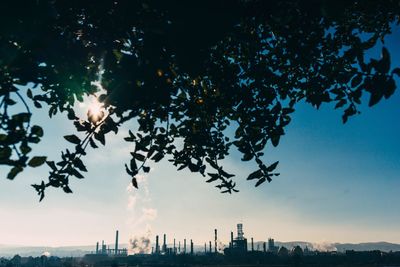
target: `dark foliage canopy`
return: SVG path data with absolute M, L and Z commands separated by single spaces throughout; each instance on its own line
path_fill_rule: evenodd
M 246 179 L 254 180 L 256 187 L 278 175 L 275 170 L 279 162 L 264 164 L 263 157 L 267 145 L 277 146 L 297 104 L 302 101 L 319 108 L 322 104 L 332 102 L 343 111 L 343 123 L 357 113 L 362 99 L 367 99 L 369 106 L 375 105 L 383 98 L 389 98 L 396 89 L 394 75 L 400 75 L 400 69 L 391 67 L 389 51 L 383 46 L 381 58 L 366 59 L 366 51 L 384 42 L 385 38 L 399 22 L 400 7 L 397 1 L 320 1 L 198 0 L 194 1 L 166 0 L 61 1 L 57 0 L 16 1 L 0 1 L 0 164 L 9 166 L 8 179 L 13 179 L 28 166 L 36 167 L 46 163 L 50 169 L 48 180 L 34 186 L 42 200 L 46 187 L 58 187 L 71 194 L 68 180 L 72 177 L 81 178 L 87 170 L 82 160 L 88 147 L 97 148 L 99 144 L 105 145 L 107 134 L 117 131 L 124 122 L 136 120 L 139 129 L 131 129 L 125 140 L 132 143 L 132 159 L 125 166 L 133 185 L 137 187 L 136 175 L 140 172 L 149 172 L 148 161 L 159 161 L 166 157 L 179 170 L 187 168 L 206 177 L 206 182 L 214 182 L 221 192 L 236 192 L 233 175 L 223 168 L 221 161 L 235 148 L 241 153 L 243 161 L 255 161 L 258 167 Z M 78 131 L 85 134 L 83 139 L 73 134 L 65 136 L 65 140 L 75 145 L 74 151 L 64 151 L 59 162 L 52 161 L 43 156 L 31 156 L 31 145 L 40 141 L 44 134 L 41 126 L 29 124 L 35 108 L 46 108 L 50 117 L 59 112 L 66 114 Z M 99 115 L 88 113 L 87 118 L 77 118 L 72 105 L 87 95 L 96 95 L 105 110 Z M 15 112 L 14 105 L 26 108 Z

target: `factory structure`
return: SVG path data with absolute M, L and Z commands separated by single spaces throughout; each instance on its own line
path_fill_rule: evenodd
M 248 247 L 248 243 L 247 238 L 245 238 L 243 230 L 243 224 L 239 223 L 238 225 L 237 223 L 237 236 L 235 239 L 232 231 L 231 234 L 229 246 L 229 247 L 224 249 L 224 254 L 243 254 L 248 252 L 249 251 L 259 251 L 259 248 L 255 249 L 254 244 L 254 240 L 255 239 L 251 238 L 250 246 L 250 250 Z M 274 239 L 270 238 L 268 240 L 268 249 L 267 247 L 267 243 L 263 241 L 263 252 L 276 253 L 274 254 L 278 253 L 279 247 L 275 246 Z
M 102 241 L 101 246 L 100 248 L 99 246 L 99 242 L 96 243 L 96 247 L 95 254 L 98 255 L 117 256 L 127 256 L 128 254 L 127 249 L 125 248 L 120 249 L 118 246 L 119 244 L 119 232 L 117 229 L 115 239 L 115 247 L 113 248 L 111 248 L 105 244 L 104 240 Z
M 151 255 L 174 255 L 183 254 L 192 255 L 196 254 L 213 255 L 243 255 L 249 252 L 260 252 L 278 254 L 280 248 L 275 245 L 273 238 L 268 238 L 268 241 L 262 243 L 262 250 L 259 248 L 259 242 L 255 250 L 253 237 L 250 239 L 250 243 L 248 243 L 248 239 L 245 237 L 243 229 L 243 224 L 239 223 L 237 226 L 237 233 L 235 238 L 233 231 L 230 234 L 230 239 L 229 246 L 219 245 L 222 247 L 218 247 L 220 242 L 218 240 L 218 233 L 217 229 L 214 229 L 214 240 L 204 243 L 204 251 L 199 250 L 199 245 L 195 251 L 193 239 L 183 239 L 183 242 L 178 241 L 174 238 L 172 243 L 168 244 L 166 234 L 163 234 L 161 238 L 158 234 L 155 237 L 155 242 L 151 249 Z M 95 256 L 103 256 L 118 257 L 128 256 L 128 248 L 119 248 L 119 232 L 117 229 L 115 237 L 115 246 L 111 247 L 104 243 L 104 239 L 101 243 L 101 246 L 97 241 L 95 251 L 90 255 Z
M 160 247 L 159 236 L 157 235 L 156 234 L 155 247 L 152 247 L 152 252 L 151 254 L 161 255 L 168 254 L 194 254 L 194 246 L 193 241 L 191 238 L 189 244 L 187 244 L 187 239 L 184 239 L 183 242 L 182 247 L 180 241 L 178 241 L 178 245 L 175 238 L 173 241 L 173 247 L 168 247 L 167 243 L 166 234 L 164 234 L 163 237 L 163 243 Z
M 178 243 L 174 237 L 173 242 L 168 248 L 167 236 L 163 233 L 162 240 L 162 245 L 161 243 L 160 236 L 156 234 L 155 241 L 155 245 L 151 249 L 151 254 L 156 255 L 186 254 L 197 254 L 201 253 L 206 254 L 223 254 L 227 255 L 238 254 L 244 254 L 250 251 L 260 251 L 260 248 L 255 249 L 254 244 L 253 238 L 251 238 L 250 247 L 249 246 L 248 241 L 244 234 L 243 228 L 243 224 L 239 223 L 237 226 L 237 235 L 235 238 L 233 232 L 230 233 L 230 239 L 229 246 L 223 249 L 218 247 L 218 233 L 217 229 L 214 229 L 214 240 L 204 243 L 204 251 L 194 251 L 194 244 L 192 239 L 184 239 L 182 244 L 180 240 Z M 262 251 L 266 253 L 272 253 L 277 254 L 279 250 L 279 246 L 275 246 L 274 238 L 268 238 L 268 243 L 263 241 L 263 247 Z
M 300 244 L 290 244 L 291 248 L 280 247 L 276 246 L 273 237 L 261 242 L 254 242 L 253 238 L 246 239 L 243 228 L 243 224 L 239 223 L 237 227 L 237 233 L 230 232 L 230 240 L 229 244 L 224 245 L 219 241 L 217 228 L 213 232 L 213 240 L 204 243 L 204 247 L 198 243 L 195 247 L 192 239 L 183 239 L 182 242 L 173 238 L 168 243 L 166 234 L 155 236 L 155 243 L 147 237 L 136 238 L 130 241 L 129 249 L 119 247 L 119 232 L 116 230 L 115 246 L 111 248 L 102 241 L 101 247 L 97 241 L 95 252 L 85 255 L 82 259 L 82 266 L 88 267 L 127 266 L 247 266 L 323 266 L 334 260 L 334 266 L 351 266 L 361 261 L 367 265 L 356 265 L 359 266 L 370 266 L 370 262 L 382 263 L 383 258 L 398 265 L 394 257 L 398 257 L 400 263 L 400 252 L 386 254 L 380 251 L 348 251 L 340 253 L 336 251 L 323 251 L 311 250 L 307 247 L 302 248 Z M 34 266 L 49 267 L 44 265 L 43 264 Z M 128 256 L 128 251 L 135 253 Z

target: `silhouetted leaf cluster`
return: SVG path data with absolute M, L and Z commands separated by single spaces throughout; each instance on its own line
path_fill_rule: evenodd
M 82 159 L 88 145 L 95 149 L 99 144 L 106 145 L 106 134 L 117 131 L 121 124 L 135 119 L 139 129 L 131 129 L 125 139 L 132 147 L 130 162 L 124 166 L 134 187 L 138 187 L 137 174 L 150 172 L 149 161 L 158 162 L 166 157 L 179 171 L 186 168 L 207 177 L 206 183 L 217 182 L 216 186 L 223 192 L 236 192 L 233 175 L 223 168 L 223 161 L 233 148 L 239 150 L 243 161 L 255 161 L 257 168 L 246 178 L 254 181 L 256 187 L 280 174 L 275 172 L 278 162 L 267 164 L 262 161 L 267 145 L 278 146 L 297 104 L 304 101 L 317 108 L 326 103 L 333 103 L 336 109 L 343 109 L 343 123 L 347 122 L 349 117 L 359 113 L 358 106 L 367 99 L 369 107 L 392 95 L 397 87 L 393 76 L 400 75 L 400 69 L 391 67 L 390 52 L 384 47 L 384 39 L 399 22 L 400 7 L 396 1 L 271 1 L 249 0 L 217 1 L 144 1 L 73 1 L 2 1 L 0 21 L 0 109 L 0 164 L 12 166 L 7 178 L 12 179 L 27 166 L 37 167 L 48 159 L 41 157 L 29 158 L 30 144 L 39 142 L 44 133 L 39 126 L 30 126 L 31 113 L 26 101 L 33 104 L 35 108 L 47 108 L 50 117 L 60 112 L 64 112 L 84 138 L 74 134 L 65 136 L 66 141 L 75 146 L 75 151 L 64 151 L 60 162 L 47 161 L 50 169 L 49 181 L 34 186 L 42 200 L 46 186 L 61 187 L 67 194 L 72 192 L 68 185 L 70 177 L 83 178 L 82 172 L 87 171 Z M 91 113 L 85 118 L 78 118 L 73 111 L 73 103 L 84 101 L 84 95 L 96 95 L 105 109 L 97 121 Z M 382 56 L 377 59 L 366 57 L 367 51 L 381 46 Z M 9 107 L 18 104 L 26 108 L 23 112 L 10 114 Z M 26 98 L 20 93 L 26 89 Z

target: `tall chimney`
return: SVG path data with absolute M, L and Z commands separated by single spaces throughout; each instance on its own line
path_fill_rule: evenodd
M 266 242 L 263 242 L 263 251 L 265 254 L 266 250 Z
M 209 241 L 209 252 L 212 253 L 212 243 L 213 242 Z
M 204 252 L 206 255 L 207 251 L 207 245 L 205 241 L 204 248 Z
M 181 250 L 181 244 L 179 240 L 178 245 L 178 251 L 180 254 Z
M 253 236 L 251 239 L 251 250 L 254 251 L 254 247 Z
M 233 233 L 231 230 L 231 242 L 230 245 L 232 249 L 233 247 Z
M 160 250 L 159 252 L 159 237 L 160 236 L 156 235 L 156 240 L 155 253 L 158 254 L 159 254 Z
M 193 254 L 193 243 L 191 238 L 190 243 L 190 253 Z
M 164 234 L 163 243 L 163 252 L 165 253 L 167 252 L 166 249 L 167 251 L 166 247 L 167 249 L 166 242 L 166 234 Z
M 96 254 L 100 253 L 99 252 L 99 242 L 97 242 L 96 245 Z
M 102 254 L 105 254 L 106 250 L 105 252 L 106 248 L 104 242 L 104 240 L 102 240 L 102 246 L 101 251 L 102 249 Z
M 176 254 L 176 240 L 174 237 L 173 246 L 173 254 Z
M 186 252 L 186 239 L 184 239 L 184 246 L 183 251 L 185 255 Z
M 217 229 L 215 229 L 215 253 L 217 253 Z
M 117 229 L 116 234 L 115 249 L 115 255 L 119 254 L 118 253 L 118 242 L 119 232 Z

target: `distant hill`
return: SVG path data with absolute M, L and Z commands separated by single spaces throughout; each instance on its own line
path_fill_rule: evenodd
M 385 242 L 378 242 L 358 243 L 354 244 L 350 243 L 331 243 L 327 242 L 323 243 L 314 243 L 302 241 L 298 241 L 282 242 L 276 241 L 274 245 L 279 247 L 283 246 L 290 249 L 296 246 L 299 246 L 303 248 L 307 247 L 311 250 L 326 251 L 332 251 L 345 252 L 346 250 L 365 251 L 378 250 L 386 252 L 393 251 L 400 251 L 400 244 L 391 243 Z M 263 242 L 254 242 L 254 249 L 257 249 L 257 246 L 261 251 L 263 247 Z M 248 247 L 250 248 L 250 244 Z
M 50 253 L 51 256 L 66 257 L 80 257 L 88 253 L 93 250 L 93 246 L 72 246 L 58 247 L 24 246 L 0 245 L 0 257 L 11 257 L 17 254 L 23 257 L 31 256 L 35 257 L 43 255 L 43 253 Z
M 334 244 L 338 250 L 339 251 L 352 250 L 363 251 L 378 250 L 387 252 L 392 251 L 400 251 L 400 244 L 397 244 L 385 242 L 370 242 L 368 243 L 351 244 L 347 243 L 343 244 L 338 243 Z

